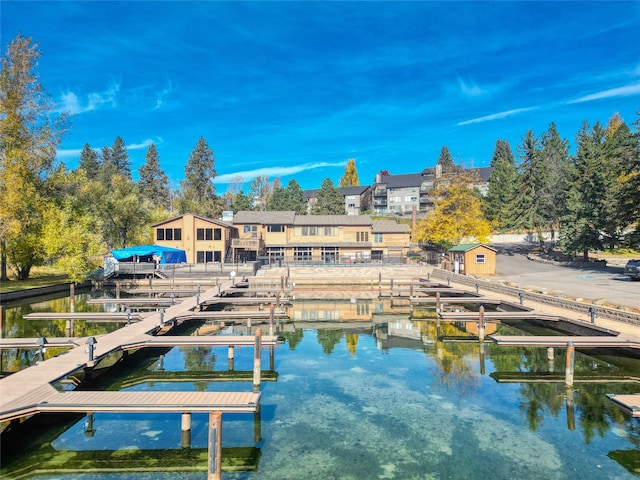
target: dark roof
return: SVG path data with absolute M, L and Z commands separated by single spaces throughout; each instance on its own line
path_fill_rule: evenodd
M 337 188 L 339 192 L 342 196 L 351 195 L 361 195 L 371 188 L 371 187 L 367 185 L 362 186 L 342 187 Z M 319 189 L 310 189 L 308 190 L 304 190 L 303 193 L 304 197 L 308 199 L 311 198 L 316 198 L 318 193 Z
M 420 187 L 424 179 L 421 173 L 414 173 L 412 174 L 407 174 L 384 176 L 381 177 L 381 184 L 386 184 L 388 188 L 418 187 Z
M 281 224 L 292 225 L 296 216 L 295 211 L 241 211 L 234 214 L 233 224 Z

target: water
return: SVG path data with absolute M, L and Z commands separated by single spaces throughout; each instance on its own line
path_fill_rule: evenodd
M 568 390 L 562 382 L 532 382 L 532 377 L 550 372 L 564 373 L 564 352 L 557 348 L 554 360 L 548 360 L 546 349 L 499 347 L 490 343 L 438 341 L 468 335 L 460 325 L 443 324 L 439 332 L 432 321 L 411 322 L 406 315 L 387 315 L 384 322 L 369 326 L 317 323 L 317 328 L 287 329 L 286 342 L 274 349 L 272 374 L 278 381 L 263 381 L 260 418 L 247 414 L 223 415 L 223 479 L 636 479 L 640 461 L 640 423 L 608 402 L 605 393 L 636 393 L 638 383 L 624 383 L 624 377 L 640 373 L 640 361 L 616 356 L 576 355 L 576 384 Z M 45 426 L 61 416 L 37 416 L 29 422 L 29 438 L 22 443 L 22 456 L 7 456 L 3 437 L 2 478 L 15 478 L 18 467 L 33 471 L 38 464 L 43 474 L 23 477 L 43 479 L 206 479 L 208 415 L 193 414 L 189 448 L 184 448 L 180 414 L 102 414 L 73 416 Z M 251 391 L 251 381 L 215 381 L 215 373 L 228 371 L 227 348 L 200 347 L 140 352 L 97 386 L 108 389 L 148 390 Z M 252 371 L 253 348 L 236 347 L 234 371 Z M 263 371 L 269 367 L 268 349 L 263 350 Z M 608 383 L 583 382 L 587 378 L 608 379 Z M 189 371 L 199 380 L 179 378 Z M 499 334 L 508 334 L 509 327 L 499 326 Z M 231 461 L 241 471 L 229 471 Z

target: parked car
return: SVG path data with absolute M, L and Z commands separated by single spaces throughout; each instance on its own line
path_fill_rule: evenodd
M 635 259 L 629 261 L 626 265 L 624 270 L 624 274 L 628 276 L 633 280 L 640 280 L 640 259 Z

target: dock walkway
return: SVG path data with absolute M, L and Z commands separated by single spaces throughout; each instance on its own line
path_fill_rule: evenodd
M 91 394 L 79 403 L 78 392 L 59 392 L 51 385 L 82 368 L 90 366 L 90 360 L 85 348 L 88 341 L 94 338 L 75 338 L 71 340 L 78 345 L 59 355 L 8 376 L 0 380 L 0 422 L 43 411 L 97 411 L 108 406 L 109 400 L 104 394 L 126 392 L 84 392 Z M 146 407 L 186 412 L 200 404 L 205 411 L 255 411 L 260 393 L 241 396 L 213 396 L 199 395 L 183 398 L 186 404 L 181 403 L 175 395 L 153 398 L 147 395 L 155 395 L 167 392 L 144 392 L 138 401 L 126 396 L 111 397 L 115 410 L 124 411 L 142 410 Z M 130 345 L 138 342 L 140 346 L 154 338 L 151 333 L 159 329 L 162 323 L 161 312 L 156 312 L 111 333 L 95 337 L 95 353 L 93 360 L 95 362 L 112 352 L 122 349 L 123 345 Z M 187 314 L 197 306 L 197 298 L 191 297 L 176 305 L 169 307 L 164 313 L 165 321 Z M 215 297 L 218 293 L 218 287 L 203 292 L 200 297 L 202 301 Z M 207 342 L 212 341 L 204 337 L 179 337 L 186 342 Z M 273 337 L 265 337 L 266 344 L 271 344 L 275 341 Z M 167 402 L 164 406 L 156 404 L 160 398 Z M 76 410 L 69 410 L 74 403 L 78 403 Z M 254 337 L 243 337 L 247 340 L 255 341 Z M 231 287 L 231 282 L 222 286 Z M 169 336 L 165 341 L 169 346 Z M 231 342 L 227 339 L 222 342 Z

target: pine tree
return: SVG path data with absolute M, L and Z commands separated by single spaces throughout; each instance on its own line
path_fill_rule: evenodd
M 185 167 L 185 178 L 181 183 L 181 191 L 177 200 L 178 210 L 182 213 L 192 213 L 218 219 L 223 209 L 223 203 L 216 194 L 213 182 L 217 174 L 215 167 L 215 154 L 209 147 L 204 137 L 200 137 L 193 150 Z
M 488 189 L 486 197 L 483 200 L 483 211 L 486 217 L 496 228 L 506 230 L 513 228 L 514 224 L 512 213 L 517 190 L 518 174 L 517 167 L 506 158 L 498 158 L 494 165 L 494 169 L 488 180 Z
M 317 201 L 314 206 L 311 213 L 314 215 L 345 215 L 345 207 L 342 196 L 339 191 L 334 185 L 330 178 L 326 178 L 322 183 L 317 195 Z
M 111 159 L 118 173 L 127 177 L 131 179 L 131 163 L 129 159 L 128 152 L 126 148 L 125 143 L 119 135 L 115 140 L 113 145 L 111 149 Z
M 555 241 L 555 231 L 566 211 L 567 193 L 569 186 L 570 157 L 568 140 L 561 138 L 554 123 L 550 123 L 549 130 L 542 135 L 540 153 L 542 162 L 546 163 L 547 179 L 542 188 L 540 208 L 551 232 L 551 242 Z
M 441 166 L 443 171 L 451 170 L 454 166 L 454 161 L 452 156 L 447 146 L 446 145 L 442 147 L 437 164 Z
M 98 153 L 90 147 L 90 146 L 87 142 L 83 148 L 80 154 L 79 168 L 83 169 L 85 171 L 88 178 L 95 179 L 99 173 L 100 167 L 100 163 L 98 159 Z
M 530 232 L 536 232 L 541 246 L 544 247 L 543 229 L 549 223 L 544 215 L 543 200 L 545 190 L 549 177 L 549 171 L 540 151 L 539 139 L 533 135 L 533 131 L 529 130 L 523 139 L 522 144 L 518 146 L 518 155 L 521 160 L 520 169 L 512 219 L 514 225 L 526 229 Z
M 295 179 L 291 179 L 286 188 L 278 187 L 274 189 L 268 204 L 268 210 L 275 211 L 294 211 L 298 214 L 306 214 L 306 203 L 303 191 Z
M 498 139 L 495 146 L 493 155 L 489 166 L 495 167 L 499 160 L 504 160 L 511 164 L 511 165 L 515 165 L 515 161 L 512 150 L 507 140 Z
M 359 186 L 359 181 L 357 172 L 355 164 L 355 159 L 348 159 L 348 162 L 345 168 L 345 173 L 341 178 L 339 182 L 339 187 L 344 187 Z
M 139 176 L 138 185 L 141 195 L 149 201 L 155 208 L 170 209 L 170 193 L 168 177 L 160 167 L 158 152 L 155 145 L 151 144 L 148 148 L 147 152 L 145 156 L 146 161 L 139 169 Z
M 567 200 L 567 212 L 563 220 L 560 233 L 561 243 L 565 252 L 570 253 L 582 252 L 585 261 L 588 260 L 589 250 L 595 249 L 599 250 L 603 248 L 603 243 L 600 236 L 603 207 L 603 200 L 606 194 L 606 174 L 603 167 L 605 129 L 597 122 L 590 133 L 588 124 L 584 122 L 582 128 L 578 134 L 576 140 L 577 147 L 571 171 L 572 175 Z

